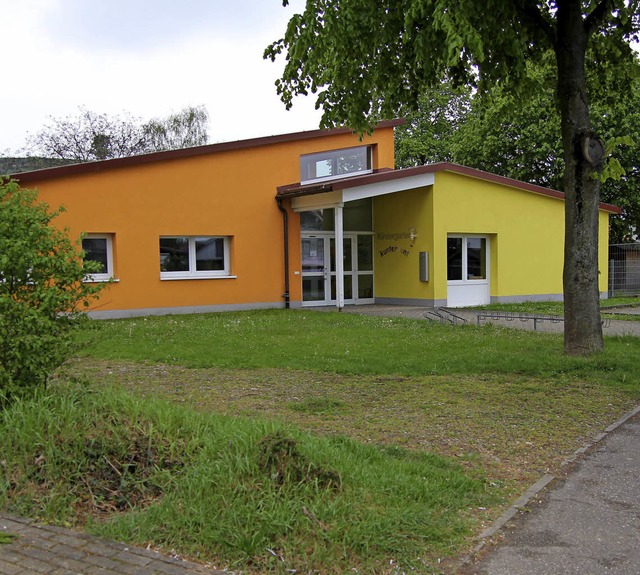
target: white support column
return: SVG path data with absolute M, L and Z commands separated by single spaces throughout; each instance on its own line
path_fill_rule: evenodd
M 335 216 L 335 255 L 336 277 L 336 305 L 339 311 L 344 307 L 344 245 L 343 214 L 343 203 L 336 206 L 334 210 Z

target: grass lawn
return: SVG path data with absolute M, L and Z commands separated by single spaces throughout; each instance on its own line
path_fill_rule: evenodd
M 117 388 L 127 391 L 127 402 L 139 397 L 153 398 L 160 415 L 141 415 L 143 408 L 117 407 L 107 413 L 139 413 L 122 418 L 139 423 L 141 445 L 159 429 L 158 446 L 168 450 L 161 461 L 173 461 L 175 452 L 185 452 L 189 461 L 177 478 L 165 469 L 161 499 L 131 512 L 98 515 L 92 528 L 108 536 L 177 549 L 200 559 L 256 572 L 284 572 L 290 568 L 317 573 L 432 573 L 446 570 L 447 561 L 472 547 L 472 538 L 545 471 L 557 472 L 563 459 L 640 401 L 640 337 L 607 338 L 605 352 L 591 358 L 567 358 L 562 352 L 562 336 L 484 326 L 445 326 L 422 321 L 309 311 L 274 310 L 251 312 L 141 318 L 93 323 L 83 337 L 86 348 L 62 370 L 60 378 L 81 381 L 88 397 Z M 280 432 L 297 444 L 296 456 L 307 471 L 282 471 L 282 459 L 265 457 L 263 440 Z M 78 430 L 79 437 L 113 437 L 118 433 L 95 422 L 115 417 L 84 416 L 97 428 L 91 433 Z M 335 477 L 340 477 L 340 490 L 318 484 L 318 477 Z M 209 443 L 218 447 L 208 457 L 213 466 L 198 468 Z M 298 477 L 299 488 L 288 487 L 283 499 L 283 477 Z M 33 487 L 22 486 L 24 506 L 33 500 Z M 220 520 L 225 529 L 213 534 L 211 524 Z M 265 476 L 264 460 L 276 461 Z M 51 437 L 65 437 L 63 432 L 53 429 Z M 330 475 L 313 475 L 312 470 L 326 470 Z M 31 450 L 24 461 L 39 457 Z M 214 502 L 211 507 L 202 505 L 210 497 Z

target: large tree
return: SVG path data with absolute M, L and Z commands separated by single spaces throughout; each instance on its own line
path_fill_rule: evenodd
M 395 116 L 403 106 L 416 107 L 421 93 L 445 79 L 464 84 L 476 84 L 481 91 L 490 85 L 507 81 L 516 87 L 525 75 L 527 61 L 551 49 L 556 59 L 555 87 L 559 104 L 564 160 L 563 190 L 566 195 L 565 237 L 563 285 L 565 308 L 565 352 L 574 355 L 587 355 L 603 349 L 598 280 L 598 208 L 600 200 L 599 172 L 602 167 L 604 153 L 601 140 L 591 127 L 585 71 L 585 56 L 590 40 L 596 36 L 603 38 L 601 56 L 610 63 L 627 51 L 638 30 L 639 0 L 307 0 L 304 11 L 291 17 L 283 38 L 272 43 L 265 51 L 265 57 L 273 59 L 285 51 L 287 60 L 281 79 L 276 82 L 278 93 L 288 108 L 297 94 L 317 93 L 317 106 L 323 108 L 323 126 L 345 124 L 360 132 L 371 130 L 378 120 Z
M 560 118 L 554 93 L 555 62 L 546 54 L 540 63 L 530 63 L 527 72 L 527 89 L 516 95 L 507 87 L 500 85 L 492 87 L 483 97 L 466 87 L 456 88 L 445 82 L 421 95 L 418 109 L 405 114 L 406 124 L 396 128 L 396 166 L 406 167 L 441 161 L 449 161 L 552 188 L 561 189 L 564 166 L 560 128 Z M 635 51 L 628 60 L 609 67 L 599 66 L 597 55 L 591 49 L 588 62 L 588 77 L 593 123 L 596 130 L 610 146 L 624 135 L 627 145 L 616 147 L 604 170 L 612 176 L 602 182 L 601 195 L 603 201 L 620 206 L 623 214 L 611 220 L 609 239 L 613 244 L 631 240 L 640 229 L 640 181 L 638 177 L 638 148 L 640 144 L 640 61 Z
M 124 157 L 166 150 L 206 144 L 208 140 L 207 126 L 208 116 L 206 109 L 202 106 L 188 108 L 163 118 L 156 118 L 146 122 L 126 114 L 124 116 L 101 114 L 81 108 L 79 115 L 62 118 L 51 118 L 49 124 L 33 135 L 28 136 L 26 149 L 29 153 L 49 158 L 56 158 L 84 162 Z

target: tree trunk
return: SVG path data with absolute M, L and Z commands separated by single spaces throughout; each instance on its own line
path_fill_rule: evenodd
M 599 305 L 598 258 L 599 180 L 595 177 L 601 161 L 597 140 L 591 130 L 584 70 L 588 33 L 583 20 L 580 0 L 558 0 L 556 51 L 558 74 L 558 93 L 562 124 L 562 134 L 565 163 L 564 181 L 565 203 L 565 240 L 563 282 L 565 317 L 564 348 L 568 355 L 587 355 L 603 350 L 603 339 Z M 589 141 L 594 145 L 590 154 Z

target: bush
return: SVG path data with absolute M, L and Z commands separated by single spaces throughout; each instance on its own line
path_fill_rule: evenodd
M 45 385 L 47 378 L 71 353 L 71 334 L 83 317 L 82 309 L 106 284 L 83 283 L 85 276 L 95 271 L 94 262 L 83 262 L 80 245 L 71 241 L 66 231 L 53 226 L 52 221 L 63 210 L 50 211 L 48 205 L 37 200 L 37 192 L 21 188 L 15 180 L 0 179 L 0 405 L 35 388 Z

